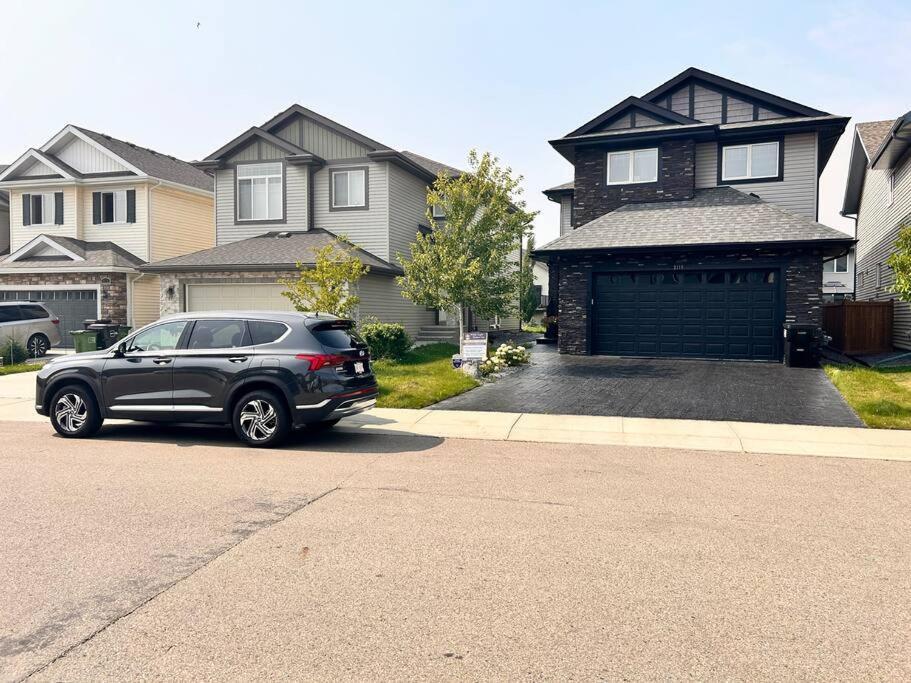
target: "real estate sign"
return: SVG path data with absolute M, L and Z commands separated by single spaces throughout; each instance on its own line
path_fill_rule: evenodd
M 487 332 L 471 332 L 463 334 L 462 354 L 462 361 L 479 362 L 487 359 L 488 336 Z

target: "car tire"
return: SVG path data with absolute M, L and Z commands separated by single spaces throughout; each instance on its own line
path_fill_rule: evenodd
M 94 396 L 91 391 L 80 385 L 67 385 L 55 393 L 49 405 L 49 412 L 52 425 L 57 433 L 66 438 L 88 438 L 95 435 L 103 424 L 103 417 Z
M 335 419 L 325 420 L 317 422 L 309 423 L 306 426 L 308 430 L 315 431 L 323 431 L 328 430 L 332 428 L 340 422 L 340 418 Z
M 33 335 L 28 339 L 26 347 L 30 358 L 44 357 L 51 347 L 50 341 L 48 337 L 42 333 L 38 333 Z
M 257 390 L 244 395 L 235 405 L 232 416 L 232 425 L 238 438 L 249 446 L 255 447 L 268 448 L 277 446 L 286 438 L 291 429 L 290 417 L 285 403 L 278 394 L 267 390 Z

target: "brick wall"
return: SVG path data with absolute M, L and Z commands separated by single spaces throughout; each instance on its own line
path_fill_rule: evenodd
M 629 255 L 595 255 L 561 256 L 554 259 L 559 271 L 558 283 L 559 349 L 561 353 L 580 355 L 588 353 L 590 302 L 589 282 L 592 271 L 597 268 L 628 268 L 632 270 L 670 269 L 676 266 L 688 268 L 721 264 L 733 267 L 748 267 L 754 262 L 758 267 L 775 261 L 785 266 L 785 322 L 822 323 L 822 252 L 819 248 L 787 249 L 757 248 L 733 251 L 663 252 Z
M 633 202 L 689 199 L 694 196 L 695 180 L 695 143 L 691 140 L 662 142 L 659 146 L 658 182 L 623 185 L 606 185 L 606 167 L 607 151 L 602 147 L 579 147 L 576 151 L 573 209 L 573 226 L 577 227 L 614 210 L 626 203 Z M 650 147 L 640 143 L 639 148 Z
M 35 286 L 73 285 L 100 286 L 101 296 L 100 308 L 102 318 L 108 318 L 119 323 L 127 323 L 127 277 L 125 273 L 24 273 L 20 274 L 0 274 L 0 285 L 21 287 L 25 289 Z

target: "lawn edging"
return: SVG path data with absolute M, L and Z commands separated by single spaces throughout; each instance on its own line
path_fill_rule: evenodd
M 0 366 L 0 376 L 29 372 L 36 372 L 40 370 L 42 366 L 41 364 L 29 363 L 21 363 L 17 364 Z

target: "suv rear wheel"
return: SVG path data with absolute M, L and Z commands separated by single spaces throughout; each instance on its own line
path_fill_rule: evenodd
M 27 349 L 28 353 L 31 358 L 43 357 L 47 353 L 51 346 L 48 337 L 38 332 L 30 337 L 27 343 Z
M 252 447 L 273 447 L 281 443 L 290 431 L 291 426 L 287 408 L 279 396 L 269 390 L 257 390 L 244 395 L 235 405 L 232 418 L 232 425 L 237 437 Z
M 70 385 L 62 388 L 55 394 L 49 406 L 51 423 L 55 430 L 62 436 L 68 438 L 86 438 L 95 435 L 101 427 L 103 419 L 94 397 L 91 392 L 78 385 Z

